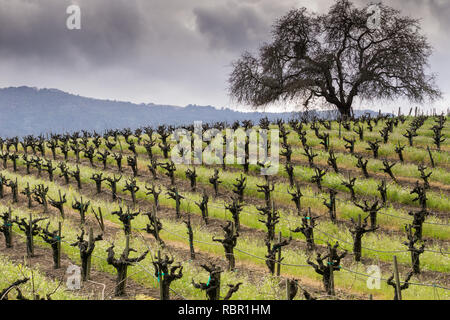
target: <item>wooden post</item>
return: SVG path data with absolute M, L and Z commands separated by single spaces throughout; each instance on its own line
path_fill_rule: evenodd
M 163 277 L 162 273 L 161 275 L 161 270 L 158 270 L 158 276 L 160 292 L 160 300 L 163 300 L 164 298 L 164 289 L 162 284 L 164 275 Z M 158 264 L 158 268 L 159 268 L 161 261 L 160 251 L 159 249 L 157 254 Z
M 335 295 L 334 280 L 334 272 L 333 261 L 331 257 L 331 246 L 329 250 L 328 264 L 330 275 L 329 283 L 330 291 L 330 295 L 334 296 Z
M 12 215 L 12 211 L 11 207 L 9 207 L 7 221 L 7 226 L 3 226 L 8 229 L 8 233 L 9 235 L 6 240 L 6 246 L 7 248 L 11 248 L 13 247 L 13 243 L 12 236 L 13 238 L 12 227 L 12 220 L 11 222 Z
M 100 225 L 101 229 L 104 234 L 105 230 L 105 229 L 103 217 L 101 207 L 99 207 L 99 211 Z
M 231 254 L 229 261 L 229 271 L 234 271 L 235 269 L 235 262 L 234 249 L 233 252 Z M 233 237 L 236 233 L 236 226 L 234 222 L 234 221 L 231 222 L 232 233 Z
M 156 220 L 157 216 L 157 208 L 155 204 L 153 204 L 153 208 L 152 213 L 155 229 L 155 233 L 156 239 L 159 245 L 161 243 L 160 240 L 159 236 L 159 232 Z
M 429 146 L 427 146 L 427 150 L 429 155 L 431 164 L 434 169 L 435 167 L 434 159 L 433 159 L 431 151 Z
M 339 120 L 339 139 L 341 139 L 341 124 L 342 126 L 341 120 Z
M 32 213 L 30 210 L 29 215 L 29 244 L 28 253 L 31 258 L 34 254 L 34 246 L 33 235 L 32 228 L 33 230 L 32 219 Z
M 291 291 L 290 288 L 290 282 L 289 278 L 286 278 L 286 300 L 290 300 Z
M 86 269 L 86 275 L 84 280 L 88 280 L 90 279 L 91 261 L 92 257 L 90 254 L 87 260 Z M 91 247 L 94 243 L 93 227 L 92 229 L 92 226 L 89 230 L 89 235 L 88 246 Z
M 216 296 L 219 300 L 220 298 L 220 283 L 221 273 L 219 272 L 217 276 L 217 281 Z
M 187 214 L 187 219 L 186 223 L 188 231 L 189 240 L 190 254 L 191 260 L 195 260 L 195 255 L 193 239 L 193 233 L 191 224 L 190 213 Z
M 397 296 L 398 300 L 402 300 L 401 291 L 400 281 L 398 269 L 397 258 L 394 254 L 393 258 L 394 268 L 394 276 L 396 284 L 397 294 Z
M 277 275 L 279 278 L 281 271 L 281 246 L 278 250 L 277 257 Z M 280 231 L 278 237 L 278 242 L 281 242 L 282 235 Z
M 62 226 L 61 222 L 58 222 L 58 230 L 57 247 L 57 259 L 55 265 L 55 269 L 59 269 L 61 265 L 61 242 L 62 230 Z
M 331 264 L 329 265 L 330 271 L 330 292 L 333 297 L 335 295 L 334 284 L 334 276 L 333 265 Z
M 336 221 L 337 218 L 336 202 L 336 199 L 334 195 L 333 198 L 332 208 L 333 212 L 333 216 Z
M 125 248 L 124 252 L 126 257 L 130 256 L 129 255 L 129 248 L 130 236 L 128 233 L 126 236 L 126 241 Z
M 176 204 L 176 212 L 177 218 L 181 217 L 180 208 L 180 201 L 181 201 L 179 197 L 178 190 L 175 186 L 175 192 L 176 200 L 175 198 Z
M 28 189 L 27 193 L 28 203 L 28 208 L 31 208 L 32 206 L 32 202 L 31 191 L 30 186 L 28 181 L 27 183 L 27 191 Z
M 64 207 L 65 206 L 61 205 L 61 213 L 62 219 L 65 219 L 64 211 Z M 59 197 L 59 201 L 62 202 L 61 189 L 58 189 Z
M 271 207 L 272 211 L 272 215 L 275 216 L 275 204 L 274 200 L 272 200 Z M 299 212 L 298 212 L 299 214 L 301 213 Z

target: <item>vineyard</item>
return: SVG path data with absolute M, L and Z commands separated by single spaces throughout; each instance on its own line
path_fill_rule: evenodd
M 376 117 L 365 116 L 350 120 L 294 119 L 288 122 L 262 120 L 258 123 L 245 122 L 203 124 L 203 133 L 212 128 L 224 133 L 226 129 L 278 129 L 280 147 L 278 175 L 260 175 L 264 163 L 250 164 L 249 138 L 245 140 L 243 164 L 174 164 L 171 152 L 184 154 L 184 150 L 175 149 L 174 127 L 166 126 L 110 130 L 101 134 L 87 131 L 36 136 L 0 138 L 0 209 L 2 241 L 0 245 L 0 299 L 45 299 L 254 300 L 323 300 L 411 299 L 450 300 L 450 198 L 450 128 L 446 116 L 380 116 Z M 80 267 L 81 284 L 76 281 L 76 266 Z M 185 130 L 194 133 L 194 126 L 184 126 Z M 80 288 L 70 291 L 69 284 Z

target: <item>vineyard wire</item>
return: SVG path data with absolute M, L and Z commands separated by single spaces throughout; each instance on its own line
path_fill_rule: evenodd
M 371 251 L 383 253 L 400 253 L 409 252 L 409 250 L 397 250 L 393 251 L 379 250 L 362 246 L 365 249 Z M 323 231 L 317 228 L 314 229 L 334 239 L 351 245 L 352 243 L 348 241 L 338 238 Z M 450 252 L 442 251 L 443 250 L 438 251 L 426 249 L 423 251 L 437 253 L 439 254 L 446 255 L 450 254 Z M 118 198 L 125 200 L 129 202 L 133 200 L 132 199 L 122 195 L 117 195 Z M 242 212 L 246 212 L 245 213 L 254 215 L 259 213 L 246 210 L 242 210 Z M 147 200 L 145 199 L 140 199 L 135 202 L 139 204 L 143 202 L 147 202 Z M 219 209 L 224 209 L 224 207 L 220 207 L 216 205 L 210 205 L 211 207 Z M 184 199 L 192 203 L 195 203 L 195 201 L 189 198 Z M 106 193 L 112 195 L 111 191 L 105 190 L 103 191 Z M 284 217 L 284 219 L 289 220 L 291 220 L 286 217 Z M 220 244 L 215 244 L 218 245 Z
M 450 290 L 450 288 L 449 288 L 433 285 L 417 283 L 411 283 L 409 284 L 421 286 L 419 285 L 430 287 L 435 287 L 447 290 Z M 380 252 L 394 253 L 399 252 L 409 252 L 408 250 L 402 251 L 382 251 L 368 248 L 364 248 L 366 249 L 375 251 Z M 322 231 L 316 229 L 316 230 L 333 238 L 337 240 L 342 241 L 346 243 L 351 244 L 350 242 L 343 240 L 342 240 Z M 253 256 L 259 259 L 268 260 L 265 258 L 259 257 L 251 254 L 242 250 L 235 248 L 235 250 L 239 251 L 245 254 Z M 367 277 L 371 277 L 371 276 L 353 271 L 350 269 L 345 268 L 346 271 L 351 272 L 358 274 L 363 275 Z M 280 263 L 280 264 L 288 266 L 292 266 L 305 267 L 309 265 L 294 265 L 290 264 Z M 221 245 L 214 243 L 210 243 L 198 240 L 194 240 L 194 241 L 211 245 Z M 165 232 L 171 233 L 180 237 L 181 238 L 185 239 L 184 237 L 177 234 L 164 229 Z M 38 241 L 45 243 L 45 242 L 38 238 Z M 94 256 L 99 259 L 103 259 L 103 258 L 93 255 Z M 22 236 L 21 234 L 14 231 L 13 232 Z M 268 259 L 277 262 L 279 261 L 272 259 Z M 67 243 L 69 243 L 68 241 L 62 240 L 63 241 Z M 140 200 L 144 202 L 144 199 Z M 193 200 L 189 199 L 187 200 L 191 201 Z M 385 280 L 387 279 L 383 279 L 381 280 Z M 131 198 L 130 200 L 127 201 L 131 201 Z M 151 276 L 155 277 L 154 275 Z
M 408 218 L 390 214 L 381 212 L 378 213 L 380 214 L 390 216 L 399 219 L 405 220 L 409 220 Z M 429 222 L 425 221 L 424 224 L 436 225 L 441 226 L 450 226 L 450 224 L 441 223 L 433 222 Z M 349 204 L 349 202 L 345 200 L 336 197 L 336 201 L 347 204 Z M 153 177 L 149 175 L 145 174 L 140 174 L 139 176 L 147 178 L 153 179 Z M 273 192 L 283 194 L 290 194 L 287 192 L 278 190 L 274 190 Z M 310 196 L 305 196 L 307 195 L 303 196 L 302 197 L 310 199 L 316 199 L 316 197 Z M 255 188 L 246 186 L 248 187 L 245 188 L 252 190 L 259 191 Z M 138 203 L 143 199 L 135 201 Z M 117 169 L 113 168 L 114 169 L 117 171 Z M 122 198 L 124 197 L 119 197 Z

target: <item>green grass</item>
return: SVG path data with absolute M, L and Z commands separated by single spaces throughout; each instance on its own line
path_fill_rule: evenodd
M 59 282 L 48 278 L 39 270 L 39 265 L 36 265 L 31 268 L 26 265 L 14 263 L 9 260 L 7 256 L 0 254 L 0 291 L 10 286 L 14 282 L 21 279 L 28 278 L 30 279 L 27 283 L 18 286 L 25 298 L 29 299 L 33 299 L 33 281 L 34 283 L 34 293 L 45 299 L 47 294 L 51 294 L 51 300 L 81 300 L 86 298 L 72 292 L 65 290 L 65 285 L 64 280 L 61 286 Z M 9 294 L 9 298 L 14 300 L 17 295 L 16 290 L 12 289 Z
M 383 237 L 383 239 L 378 239 L 378 237 L 369 235 L 364 238 L 363 245 L 369 247 L 373 245 L 377 248 L 381 248 L 386 251 L 391 250 L 404 250 L 399 239 L 395 240 L 391 238 Z M 422 263 L 424 270 L 431 270 L 443 272 L 448 271 L 445 263 L 443 266 L 441 255 L 426 252 L 423 256 Z M 245 251 L 254 253 L 262 258 L 265 254 L 265 249 L 263 243 L 252 243 L 248 244 L 249 240 L 241 238 L 239 242 L 238 248 Z M 329 224 L 325 227 L 321 223 L 321 229 L 325 229 L 330 233 L 341 238 L 347 239 L 351 238 L 349 234 L 333 225 Z M 184 234 L 186 228 L 180 223 L 173 224 L 163 218 L 163 224 L 166 229 L 179 234 Z M 391 253 L 382 254 L 364 250 L 362 256 L 367 256 L 384 261 L 390 261 L 392 257 Z M 98 205 L 105 209 L 105 218 L 114 222 L 118 223 L 115 216 L 110 216 L 111 204 L 99 201 L 100 202 L 92 201 L 94 206 Z M 211 242 L 211 234 L 195 230 L 195 236 L 197 240 Z M 146 222 L 146 218 L 141 216 L 132 222 L 135 228 L 145 227 Z M 289 233 L 289 228 L 292 228 L 292 221 L 285 220 L 288 225 L 281 223 L 280 229 L 286 237 Z M 254 217 L 246 214 L 241 217 L 244 225 L 256 223 Z M 398 258 L 400 263 L 409 263 L 409 253 L 397 253 Z M 223 254 L 223 249 L 219 246 L 204 245 L 210 247 L 209 250 L 214 250 L 218 254 Z M 293 260 L 285 260 L 286 263 L 291 263 L 298 264 L 305 261 L 305 257 Z M 222 215 L 225 213 L 219 211 L 211 210 L 211 216 Z M 237 253 L 239 259 L 253 259 L 243 254 Z M 254 262 L 263 265 L 264 261 L 254 258 Z M 346 244 L 342 244 L 343 248 L 351 249 L 351 245 Z M 72 192 L 79 198 L 81 196 L 73 190 Z M 73 195 L 69 193 L 68 198 L 69 202 Z M 164 235 L 162 239 L 167 239 L 168 235 Z M 285 250 L 286 255 L 289 255 L 289 250 Z M 34 180 L 32 177 L 24 177 L 29 179 Z M 325 238 L 322 235 L 318 238 Z M 196 246 L 203 246 L 203 243 Z
M 257 220 L 261 217 L 256 214 L 257 210 L 253 205 L 245 206 L 244 212 L 241 213 L 240 220 L 243 225 L 256 229 L 265 230 L 264 225 Z M 301 224 L 301 219 L 297 216 L 283 210 L 280 210 L 281 221 L 277 228 L 286 235 L 290 234 L 289 230 L 294 229 Z M 231 219 L 230 213 L 225 210 L 223 203 L 211 199 L 209 207 L 209 213 L 211 217 L 227 220 Z M 194 205 L 193 201 L 201 201 L 201 194 L 188 192 L 181 193 L 192 202 L 182 201 L 181 210 L 194 213 L 200 215 L 201 213 L 197 206 Z M 374 245 L 365 247 L 374 248 L 384 247 L 386 251 L 400 250 L 397 248 L 405 249 L 401 244 L 402 240 L 398 238 L 394 240 L 392 236 L 383 235 L 385 242 Z M 424 226 L 424 235 L 436 238 L 441 238 L 448 239 L 449 235 L 444 226 L 437 226 L 428 224 Z M 37 179 L 31 176 L 21 177 L 20 184 L 24 186 L 28 182 L 32 185 L 39 183 L 44 183 L 49 186 L 52 186 L 49 194 L 52 198 L 56 197 L 58 190 L 62 187 L 56 184 Z M 342 212 L 345 212 L 344 219 L 355 218 L 363 212 L 360 209 L 353 205 L 338 203 Z M 106 203 L 91 199 L 91 205 L 96 208 L 101 206 L 103 210 L 109 210 L 116 209 L 119 207 L 108 202 Z M 95 170 L 88 167 L 82 167 L 82 179 L 83 183 L 94 184 L 89 178 Z M 321 220 L 320 230 L 334 235 L 335 227 L 331 222 Z M 151 199 L 151 197 L 146 196 L 143 182 L 138 179 L 137 184 L 140 188 L 136 195 L 138 199 Z M 69 186 L 67 197 L 69 203 L 75 198 L 80 198 L 80 194 Z M 174 208 L 174 201 L 168 199 L 164 196 L 160 196 L 160 203 L 164 206 Z M 389 216 L 379 215 L 379 224 L 384 225 L 393 224 Z M 317 205 L 316 201 L 321 201 L 321 199 L 311 197 L 305 200 L 311 200 L 314 202 L 304 201 L 304 206 L 309 205 L 313 207 Z M 346 229 L 346 236 L 339 238 L 352 243 L 352 238 Z M 399 230 L 403 230 L 403 220 L 395 220 L 398 224 L 397 226 Z M 439 270 L 441 267 L 439 263 L 435 264 L 433 262 L 432 270 Z M 381 257 L 382 260 L 391 261 L 392 254 Z M 10 178 L 14 178 L 19 176 L 5 171 L 6 176 Z M 302 235 L 295 234 L 294 238 L 304 239 Z M 123 180 L 118 185 L 120 191 L 124 184 Z M 371 257 L 376 258 L 378 256 L 369 250 Z M 386 212 L 396 213 L 391 207 Z M 118 218 L 114 216 L 113 221 L 118 222 Z M 164 195 L 166 189 L 162 185 Z M 439 247 L 435 246 L 435 250 L 439 251 Z M 409 261 L 405 258 L 405 262 Z

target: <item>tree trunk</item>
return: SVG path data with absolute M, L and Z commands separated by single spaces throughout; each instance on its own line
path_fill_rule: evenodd
M 125 294 L 126 281 L 127 275 L 127 266 L 125 265 L 121 266 L 120 266 L 117 271 L 118 273 L 116 286 L 115 293 L 116 296 L 121 296 Z
M 415 251 L 411 251 L 411 255 L 413 271 L 416 274 L 420 274 L 420 263 L 419 254 L 416 252 Z
M 228 270 L 231 271 L 235 269 L 235 259 L 232 247 L 231 249 L 226 250 L 226 257 L 229 263 Z
M 353 247 L 353 252 L 355 257 L 355 261 L 359 262 L 361 259 L 361 255 L 362 241 L 361 236 L 355 235 Z
M 166 283 L 168 282 L 164 279 L 164 275 L 161 280 L 162 292 L 161 290 L 162 295 L 161 300 L 170 300 L 170 283 Z

